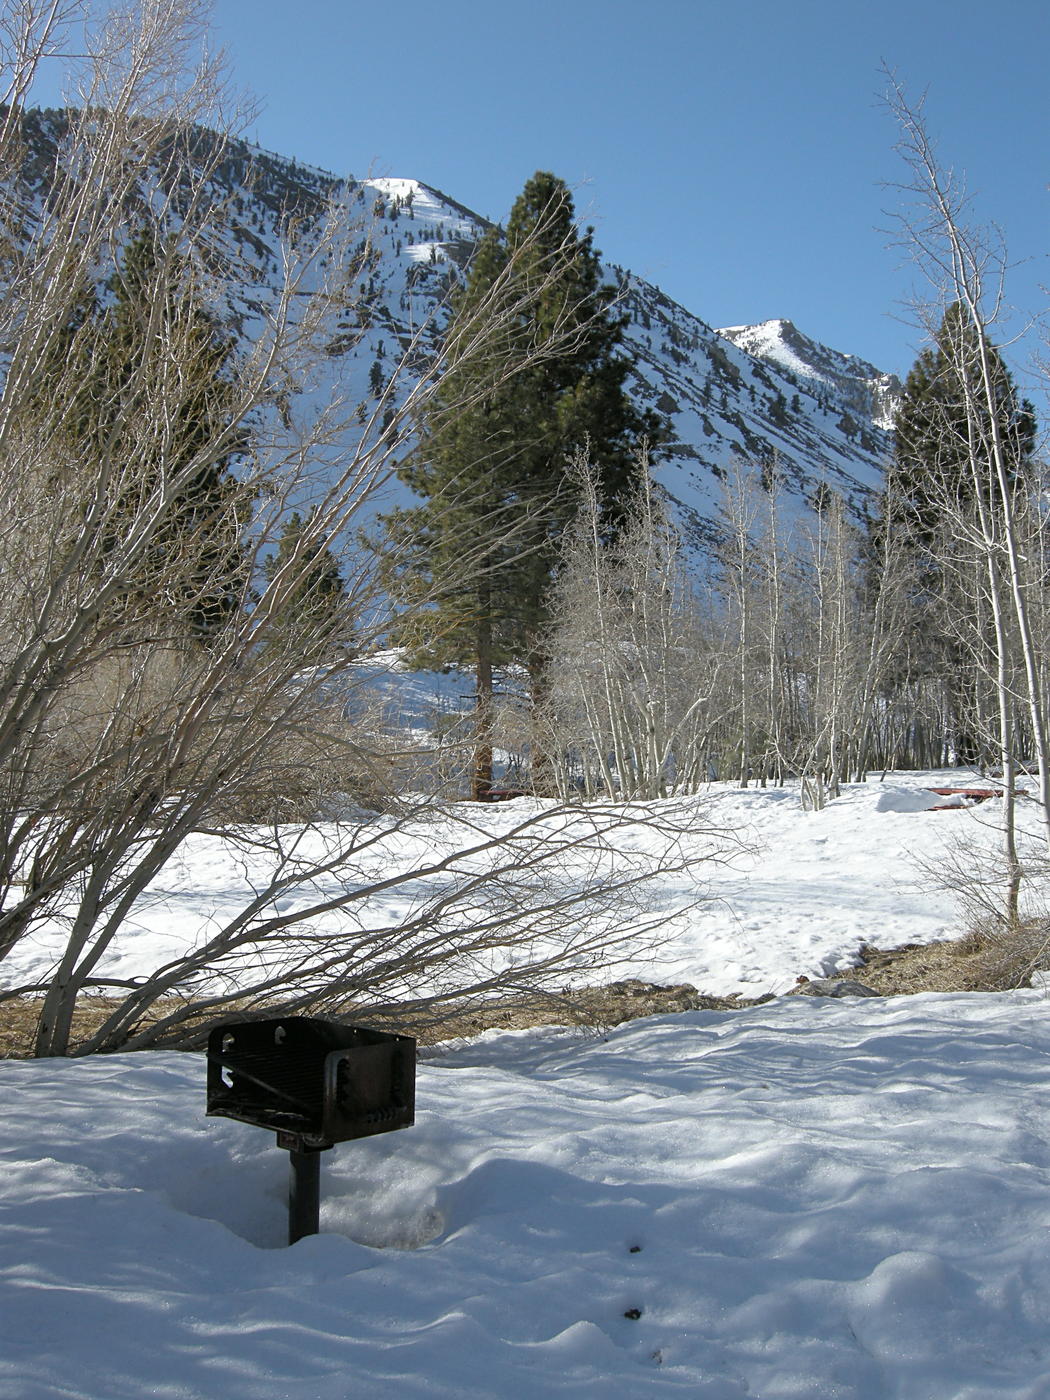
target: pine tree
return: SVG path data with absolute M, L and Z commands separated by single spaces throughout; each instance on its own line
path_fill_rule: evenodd
M 312 534 L 299 512 L 294 512 L 283 525 L 277 552 L 267 560 L 266 575 L 271 584 L 284 575 L 284 600 L 274 614 L 273 641 L 279 645 L 286 632 L 294 636 L 296 646 L 304 651 L 303 663 L 321 660 L 336 648 L 344 650 L 352 646 L 352 631 L 348 616 L 345 589 L 338 561 L 331 550 L 317 543 L 304 543 Z
M 889 476 L 888 507 L 894 523 L 927 568 L 936 569 L 936 554 L 948 520 L 960 511 L 969 512 L 975 504 L 975 482 L 983 474 L 973 466 L 991 437 L 988 410 L 977 390 L 976 362 L 980 349 L 975 328 L 958 305 L 951 305 L 945 313 L 933 347 L 921 353 L 907 378 L 895 424 L 894 457 Z M 1023 479 L 1035 445 L 1035 420 L 1031 404 L 1019 399 L 1011 376 L 996 348 L 986 344 L 995 388 L 997 422 L 1007 447 L 1012 477 L 1017 481 Z M 988 472 L 983 488 L 992 503 L 997 487 Z
M 957 303 L 947 308 L 932 346 L 921 353 L 906 380 L 895 426 L 894 455 L 887 477 L 884 508 L 874 533 L 875 555 L 882 556 L 885 531 L 889 531 L 911 575 L 913 629 L 903 639 L 907 671 L 914 678 L 942 677 L 953 746 L 960 762 L 978 762 L 981 756 L 981 664 L 974 658 L 996 651 L 989 620 L 979 606 L 980 561 L 967 539 L 987 538 L 988 524 L 1001 518 L 1003 484 L 993 466 L 993 422 L 984 383 L 992 384 L 996 433 L 1004 444 L 1009 490 L 1022 490 L 1028 480 L 1036 429 L 1032 406 L 1018 396 L 1011 375 L 996 348 L 980 338 L 972 320 Z M 981 362 L 991 366 L 986 381 Z
M 547 596 L 561 537 L 578 505 L 566 467 L 573 451 L 585 444 L 604 482 L 603 524 L 611 538 L 637 475 L 637 450 L 643 438 L 656 446 L 663 436 L 658 418 L 635 409 L 624 388 L 629 362 L 619 352 L 625 321 L 614 312 L 614 290 L 603 284 L 591 230 L 578 231 L 571 194 L 562 180 L 538 171 L 515 204 L 506 231 L 492 229 L 478 247 L 467 282 L 455 300 L 446 345 L 450 367 L 420 426 L 420 447 L 400 473 L 423 503 L 388 519 L 390 530 L 413 546 L 412 563 L 401 579 L 402 597 L 425 593 L 435 600 L 416 620 L 407 640 L 417 663 L 472 665 L 477 677 L 479 732 L 474 789 L 481 796 L 491 781 L 491 751 L 485 737 L 494 667 L 517 661 L 531 669 L 534 691 L 543 686 L 539 633 L 548 616 Z M 506 309 L 480 350 L 475 342 L 477 318 L 497 298 Z
M 120 548 L 127 521 L 142 518 L 144 503 L 173 489 L 174 509 L 158 509 L 161 522 L 127 587 L 123 618 L 167 615 L 176 631 L 185 629 L 199 641 L 209 637 L 242 603 L 248 581 L 240 537 L 250 506 L 230 467 L 245 446 L 242 432 L 226 437 L 236 392 L 230 373 L 234 344 L 222 335 L 193 292 L 190 270 L 150 229 L 131 240 L 109 282 L 109 305 L 96 301 L 70 325 L 69 342 L 75 370 L 63 379 L 74 386 L 61 412 L 69 460 L 105 495 L 114 555 Z M 165 412 L 156 410 L 163 396 Z

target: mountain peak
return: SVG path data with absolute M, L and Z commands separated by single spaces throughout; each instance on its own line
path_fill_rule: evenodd
M 717 333 L 756 358 L 780 367 L 794 377 L 828 386 L 844 399 L 848 409 L 871 419 L 875 426 L 883 430 L 891 429 L 901 390 L 900 382 L 895 375 L 886 373 L 855 355 L 833 350 L 801 333 L 793 322 L 785 318 L 775 318 L 761 323 L 720 329 Z

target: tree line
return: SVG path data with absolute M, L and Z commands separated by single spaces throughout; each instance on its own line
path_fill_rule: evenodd
M 209 1025 L 232 1014 L 353 1014 L 417 1029 L 503 991 L 543 996 L 631 945 L 655 921 L 640 893 L 646 879 L 682 862 L 674 815 L 594 803 L 584 819 L 558 807 L 526 811 L 491 837 L 461 805 L 402 801 L 414 758 L 376 715 L 358 658 L 389 641 L 391 580 L 403 580 L 395 626 L 408 632 L 425 612 L 476 640 L 485 634 L 477 609 L 463 617 L 464 578 L 504 583 L 503 565 L 513 562 L 522 636 L 534 626 L 554 529 L 542 519 L 545 486 L 520 511 L 505 446 L 527 421 L 507 390 L 515 379 L 542 409 L 546 385 L 558 400 L 560 444 L 590 431 L 603 448 L 628 435 L 634 420 L 601 435 L 625 367 L 604 355 L 615 334 L 587 238 L 578 234 L 557 182 L 534 192 L 535 213 L 478 252 L 489 272 L 457 297 L 454 330 L 434 352 L 434 325 L 423 323 L 375 398 L 350 403 L 337 384 L 327 401 L 295 392 L 316 381 L 336 329 L 367 301 L 368 213 L 353 182 L 333 189 L 331 204 L 274 221 L 280 243 L 252 290 L 249 334 L 230 338 L 215 283 L 228 252 L 228 208 L 216 195 L 229 127 L 221 122 L 224 75 L 208 53 L 206 8 L 195 0 L 160 0 L 97 16 L 79 2 L 0 6 L 0 224 L 0 1003 L 26 1007 L 37 1055 L 203 1042 Z M 178 867 L 188 840 L 215 841 L 245 879 L 169 959 L 144 976 L 123 976 L 115 951 L 143 898 Z M 443 441 L 482 413 L 492 426 L 491 487 L 482 499 L 444 487 L 428 496 L 425 528 L 373 550 L 359 541 L 384 484 L 419 440 Z M 77 103 L 42 120 L 25 103 L 43 61 L 68 63 Z M 504 554 L 464 522 L 474 513 L 514 522 L 515 540 Z M 627 865 L 613 859 L 625 829 L 642 822 L 664 834 Z M 495 611 L 490 626 L 499 646 L 511 621 Z
M 965 759 L 996 768 L 1009 794 L 1026 763 L 1049 810 L 1044 511 L 1032 420 L 993 344 L 985 301 L 986 251 L 970 239 L 904 99 L 898 109 L 917 193 L 937 215 L 912 229 L 945 297 L 926 353 L 909 379 L 884 499 L 866 528 L 825 488 L 806 526 L 786 528 L 775 461 L 739 465 L 726 489 L 721 548 L 706 580 L 688 567 L 652 474 L 667 429 L 630 400 L 622 317 L 563 181 L 539 171 L 454 285 L 439 349 L 427 323 L 374 398 L 290 409 L 290 389 L 309 382 L 340 318 L 367 293 L 368 237 L 346 240 L 347 203 L 286 223 L 283 280 L 258 305 L 251 337 L 231 340 L 213 296 L 228 211 L 211 196 L 223 136 L 202 139 L 200 121 L 213 115 L 222 77 L 200 55 L 207 14 L 192 0 L 167 0 L 88 24 L 80 7 L 17 3 L 0 26 L 6 93 L 0 107 L 0 336 L 4 360 L 0 428 L 0 968 L 34 944 L 55 950 L 44 971 L 6 977 L 0 999 L 31 1005 L 39 1055 L 197 1042 L 227 1014 L 354 1013 L 415 1028 L 512 987 L 540 994 L 631 946 L 658 918 L 644 901 L 645 881 L 682 861 L 680 836 L 705 825 L 696 804 L 655 806 L 651 799 L 700 792 L 714 776 L 742 783 L 799 779 L 814 805 L 869 769 Z M 491 794 L 499 758 L 516 757 L 522 784 L 551 799 L 489 836 L 466 805 L 401 800 L 429 759 L 383 727 L 356 659 L 395 639 L 418 664 L 467 666 L 476 682 L 461 766 L 470 796 Z M 122 978 L 111 957 L 135 908 L 193 837 L 220 838 L 254 872 L 241 897 L 206 921 L 196 941 L 145 978 Z M 81 104 L 56 117 L 44 199 L 23 103 L 38 63 L 66 51 L 83 54 Z M 360 542 L 361 527 L 393 470 L 415 491 L 417 505 L 386 516 L 380 541 Z M 1015 902 L 1020 875 L 1008 804 L 1006 850 Z M 405 865 L 388 844 L 401 831 L 418 857 Z M 86 999 L 102 1014 L 78 1030 Z
M 401 474 L 422 502 L 387 519 L 391 535 L 408 544 L 393 591 L 404 603 L 422 588 L 432 599 L 397 633 L 415 664 L 469 667 L 477 680 L 468 774 L 476 798 L 492 784 L 494 739 L 517 775 L 541 794 L 650 798 L 699 790 L 713 778 L 762 783 L 801 779 L 809 800 L 819 803 L 868 771 L 967 764 L 1002 769 L 1004 742 L 1018 762 L 1038 753 L 1040 723 L 1032 706 L 1020 703 L 1018 626 L 1043 629 L 1041 480 L 1034 419 L 976 309 L 950 284 L 939 320 L 905 384 L 883 487 L 860 518 L 827 483 L 817 483 L 803 519 L 785 489 L 776 458 L 737 462 L 725 475 L 717 547 L 711 560 L 686 559 L 652 471 L 667 432 L 657 419 L 631 408 L 610 288 L 601 288 L 589 236 L 575 235 L 568 190 L 552 176 L 539 173 L 525 189 L 507 229 L 490 234 L 453 309 L 452 324 L 493 281 L 523 227 L 537 228 L 544 210 L 559 210 L 548 230 L 566 250 L 588 331 L 527 377 L 509 373 L 468 412 L 447 413 L 439 394 L 424 413 L 419 444 Z M 563 288 L 552 285 L 530 307 L 526 336 L 556 314 Z M 1017 576 L 1007 588 L 1001 556 L 1016 533 Z M 509 677 L 510 696 L 496 696 L 496 668 Z M 462 552 L 468 541 L 480 568 L 464 569 Z M 1001 709 L 1011 695 L 1007 736 Z M 495 349 L 514 363 L 510 343 Z

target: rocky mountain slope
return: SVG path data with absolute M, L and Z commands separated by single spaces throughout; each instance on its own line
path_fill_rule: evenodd
M 629 387 L 639 401 L 666 416 L 674 435 L 658 473 L 687 544 L 702 551 L 715 538 L 723 481 L 739 462 L 768 474 L 776 466 L 788 499 L 802 509 L 823 482 L 840 492 L 858 513 L 880 480 L 899 383 L 868 364 L 809 340 L 786 320 L 718 331 L 628 270 L 610 265 L 609 280 L 619 287 L 628 321 L 624 347 L 633 364 Z M 357 294 L 333 317 L 320 374 L 288 384 L 286 410 L 294 413 L 297 401 L 336 387 L 344 401 L 356 407 L 354 432 L 392 407 L 382 390 L 400 363 L 407 369 L 396 397 L 402 397 L 440 339 L 443 300 L 488 223 L 453 198 L 418 180 L 385 178 L 346 180 L 233 140 L 208 174 L 209 196 L 226 210 L 215 258 L 217 313 L 242 339 L 251 340 L 255 320 L 276 300 L 281 258 L 281 229 L 292 215 L 306 243 L 319 239 L 327 202 L 333 203 L 348 247 L 357 262 Z M 30 185 L 42 196 L 64 119 L 59 112 L 29 115 L 26 170 Z M 210 133 L 199 132 L 197 145 L 202 157 L 215 151 Z M 142 190 L 143 213 L 151 194 Z

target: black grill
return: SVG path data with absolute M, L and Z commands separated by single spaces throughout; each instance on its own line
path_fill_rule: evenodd
M 291 1017 L 229 1024 L 215 1028 L 208 1039 L 207 1114 L 232 1118 L 276 1132 L 278 1145 L 291 1153 L 290 1242 L 317 1230 L 319 1194 L 318 1153 L 338 1143 L 408 1127 L 414 1122 L 416 1040 L 407 1036 L 311 1018 Z

